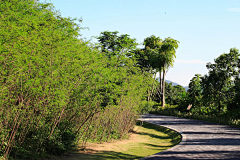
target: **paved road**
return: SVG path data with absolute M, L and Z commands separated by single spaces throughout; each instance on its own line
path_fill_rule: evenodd
M 240 129 L 223 125 L 207 122 L 196 120 L 167 116 L 148 114 L 150 115 L 143 115 L 141 120 L 166 127 L 170 128 L 179 132 L 182 136 L 182 142 L 178 145 L 170 149 L 156 154 L 143 159 L 150 160 L 155 160 L 162 159 L 167 160 L 190 159 L 219 159 L 224 160 L 222 159 L 240 160 Z

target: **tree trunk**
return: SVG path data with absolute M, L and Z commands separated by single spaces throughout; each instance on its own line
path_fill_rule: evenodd
M 150 100 L 151 93 L 150 90 L 148 90 L 148 103 Z
M 161 103 L 162 101 L 162 106 L 164 109 L 165 103 L 165 64 L 163 67 L 163 72 L 162 85 L 162 96 Z
M 161 95 L 162 92 L 162 74 L 160 70 L 159 75 L 160 80 L 159 78 L 160 85 L 159 89 L 160 93 L 159 96 L 161 102 L 162 96 L 161 97 L 162 93 Z
M 152 85 L 152 89 L 150 93 L 150 101 L 151 100 L 152 100 L 151 96 L 152 97 L 155 86 L 155 82 L 157 73 L 155 73 L 154 77 L 154 81 Z

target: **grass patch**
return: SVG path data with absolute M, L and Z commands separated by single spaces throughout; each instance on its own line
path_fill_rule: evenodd
M 121 141 L 114 141 L 101 143 L 88 143 L 86 148 L 79 147 L 75 152 L 68 155 L 69 156 L 56 157 L 52 157 L 52 159 L 64 159 L 68 160 L 91 159 L 96 159 L 100 160 L 111 159 L 138 159 L 160 152 L 170 148 L 180 143 L 181 139 L 181 135 L 176 132 L 164 127 L 158 126 L 145 122 L 138 122 L 135 127 L 133 131 L 129 134 L 129 139 L 119 140 Z

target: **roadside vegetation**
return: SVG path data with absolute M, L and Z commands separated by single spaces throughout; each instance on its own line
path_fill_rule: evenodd
M 43 3 L 33 0 L 0 0 L 0 7 L 0 106 L 0 157 L 6 159 L 20 158 L 24 159 L 44 157 L 51 155 L 60 155 L 70 150 L 80 143 L 83 147 L 88 141 L 95 142 L 104 142 L 114 139 L 124 139 L 133 128 L 140 114 L 147 112 L 149 104 L 147 100 L 151 95 L 152 88 L 157 82 L 152 78 L 157 71 L 165 72 L 167 68 L 173 65 L 176 50 L 179 42 L 171 38 L 162 40 L 158 37 L 152 36 L 145 39 L 145 47 L 141 49 L 137 48 L 137 44 L 135 39 L 126 34 L 120 34 L 116 31 L 104 31 L 97 37 L 99 44 L 92 44 L 81 37 L 81 19 L 69 18 L 62 17 L 55 9 L 51 3 Z M 152 61 L 157 59 L 160 61 Z
M 158 109 L 154 109 L 148 113 L 163 115 L 179 117 L 186 118 L 201 120 L 211 122 L 217 123 L 225 125 L 227 125 L 235 127 L 240 127 L 240 119 L 238 118 L 231 118 L 231 116 L 226 114 L 221 114 L 223 115 L 218 114 L 212 115 L 209 114 L 195 113 L 187 111 L 182 111 L 178 108 L 176 106 L 172 106 L 170 105 L 169 107 L 163 108 L 159 107 Z
M 181 117 L 197 119 L 214 122 L 222 124 L 230 125 L 240 127 L 240 55 L 239 50 L 235 48 L 231 48 L 229 53 L 224 53 L 222 54 L 214 60 L 214 63 L 207 63 L 206 66 L 208 70 L 208 74 L 204 75 L 196 74 L 191 80 L 189 84 L 187 92 L 180 86 L 171 86 L 171 84 L 166 84 L 166 89 L 168 95 L 166 101 L 169 103 L 163 107 L 158 107 L 161 106 L 157 104 L 159 96 L 153 98 L 151 113 L 161 114 Z
M 164 127 L 158 126 L 145 122 L 137 122 L 137 123 L 132 132 L 129 133 L 129 137 L 120 141 L 118 140 L 113 140 L 108 142 L 100 143 L 90 143 L 89 141 L 84 149 L 80 144 L 76 150 L 70 154 L 64 156 L 58 157 L 52 157 L 53 160 L 56 159 L 72 160 L 87 159 L 105 160 L 106 159 L 140 159 L 147 156 L 155 154 L 170 148 L 180 143 L 181 139 L 181 135 L 174 131 Z
M 99 143 L 126 138 L 133 129 L 140 114 L 147 113 L 154 113 L 195 118 L 213 121 L 219 119 L 219 122 L 239 126 L 240 112 L 240 79 L 238 75 L 240 68 L 239 49 L 231 48 L 229 53 L 222 54 L 212 63 L 207 64 L 208 74 L 203 76 L 197 74 L 191 80 L 187 93 L 182 86 L 174 86 L 165 82 L 167 71 L 173 66 L 176 56 L 176 52 L 180 42 L 170 37 L 163 39 L 154 35 L 144 38 L 143 48 L 138 48 L 139 44 L 129 34 L 121 34 L 117 31 L 104 31 L 97 36 L 98 44 L 93 44 L 83 38 L 80 33 L 83 28 L 81 24 L 82 19 L 62 17 L 50 2 L 41 3 L 35 0 L 0 0 L 0 7 L 0 144 L 0 159 L 13 159 L 20 158 L 24 159 L 45 157 L 51 155 L 60 155 L 68 152 L 80 144 L 84 148 L 89 141 Z M 159 71 L 160 77 L 156 81 L 156 75 Z M 188 105 L 192 106 L 190 110 L 186 111 Z

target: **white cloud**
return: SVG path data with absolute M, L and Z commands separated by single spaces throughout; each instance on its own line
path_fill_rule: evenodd
M 234 12 L 240 12 L 240 7 L 236 8 L 228 8 L 227 11 Z
M 198 59 L 192 60 L 186 60 L 180 59 L 176 59 L 176 63 L 189 64 L 204 64 L 209 63 Z

